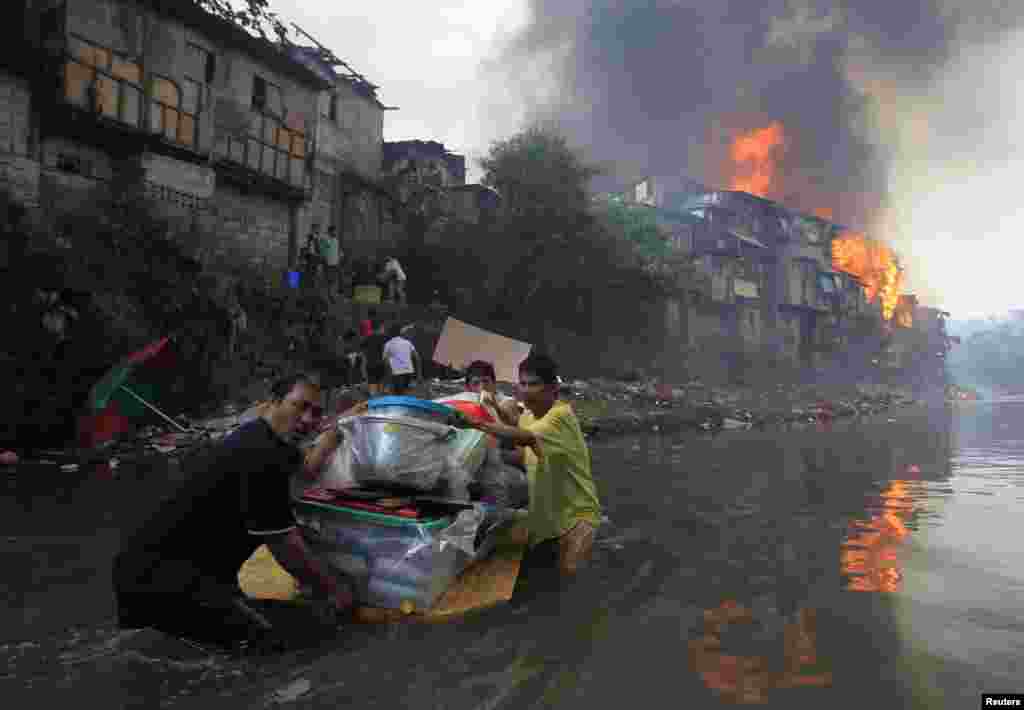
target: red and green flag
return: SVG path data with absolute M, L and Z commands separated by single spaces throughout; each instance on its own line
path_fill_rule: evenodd
M 151 414 L 167 418 L 153 403 L 157 401 L 158 389 L 154 374 L 173 365 L 173 356 L 169 337 L 164 337 L 129 355 L 112 368 L 91 388 L 87 402 L 87 413 L 79 420 L 79 441 L 84 446 L 95 446 L 129 430 L 133 422 Z

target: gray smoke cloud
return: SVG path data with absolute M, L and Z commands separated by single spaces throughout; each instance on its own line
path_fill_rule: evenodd
M 525 106 L 525 119 L 552 121 L 595 160 L 605 165 L 612 177 L 594 185 L 598 189 L 620 189 L 626 180 L 646 175 L 687 177 L 716 187 L 727 187 L 730 176 L 729 146 L 736 135 L 780 121 L 787 141 L 776 154 L 777 175 L 768 196 L 799 210 L 832 209 L 835 220 L 895 245 L 907 269 L 908 288 L 930 302 L 960 313 L 993 312 L 1023 304 L 1009 286 L 1017 281 L 1015 259 L 1005 260 L 1005 281 L 994 271 L 993 250 L 1014 251 L 1024 222 L 1014 191 L 1024 177 L 1024 152 L 1017 149 L 1019 107 L 1017 80 L 1024 68 L 1024 2 L 1003 2 L 991 7 L 949 0 L 530 0 L 530 20 L 487 68 L 493 81 Z
M 501 58 L 490 67 L 527 105 L 529 119 L 553 121 L 620 180 L 646 174 L 687 176 L 716 186 L 728 181 L 728 146 L 737 134 L 781 120 L 787 139 L 778 159 L 780 178 L 771 196 L 806 210 L 821 206 L 834 207 L 837 221 L 866 228 L 883 200 L 889 161 L 885 141 L 871 130 L 872 104 L 880 99 L 864 89 L 865 73 L 886 67 L 882 80 L 894 85 L 927 83 L 948 61 L 965 28 L 980 37 L 1021 21 L 1024 9 L 1004 8 L 979 15 L 977 10 L 955 8 L 950 0 L 867 0 L 845 3 L 808 0 L 530 0 L 531 22 L 508 44 Z

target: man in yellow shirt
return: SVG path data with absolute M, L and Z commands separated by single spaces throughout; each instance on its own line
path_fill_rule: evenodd
M 474 427 L 527 448 L 526 459 L 529 483 L 529 526 L 531 546 L 557 545 L 560 570 L 570 576 L 590 557 L 597 527 L 601 519 L 601 508 L 596 485 L 591 472 L 591 457 L 576 415 L 568 403 L 558 399 L 559 390 L 557 364 L 546 355 L 532 354 L 519 366 L 520 397 L 527 410 L 520 418 L 518 427 L 488 422 L 472 423 Z

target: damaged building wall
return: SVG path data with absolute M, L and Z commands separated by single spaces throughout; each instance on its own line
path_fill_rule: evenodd
M 32 157 L 32 144 L 31 88 L 27 79 L 0 70 L 0 184 L 7 188 L 17 200 L 29 206 L 38 205 L 40 171 L 38 162 Z
M 287 206 L 271 200 L 258 193 L 247 193 L 233 185 L 219 185 L 211 201 L 206 224 L 209 232 L 218 238 L 206 251 L 212 256 L 230 255 L 237 247 L 237 253 L 251 264 L 258 267 L 269 266 L 282 270 L 287 266 L 288 248 L 291 229 L 291 213 Z
M 316 50 L 309 48 L 295 49 L 296 56 L 307 65 L 314 66 L 321 75 L 332 77 L 333 86 L 317 96 L 316 145 L 316 179 L 308 223 L 336 227 L 345 249 L 353 256 L 366 256 L 374 253 L 381 245 L 383 211 L 387 204 L 381 185 L 383 108 L 370 86 L 357 85 L 355 80 L 339 75 L 320 58 Z
M 111 178 L 115 165 L 125 160 L 140 167 L 147 193 L 169 215 L 210 226 L 212 240 L 235 240 L 239 249 L 258 261 L 287 264 L 291 241 L 296 239 L 310 182 L 306 160 L 320 82 L 303 67 L 295 65 L 269 46 L 193 8 L 166 6 L 157 14 L 129 0 L 69 0 L 46 41 L 69 53 L 61 70 L 64 80 L 52 102 L 41 103 L 40 143 L 35 154 L 20 158 L 32 120 L 26 89 L 0 94 L 11 118 L 6 138 L 0 132 L 0 173 L 6 185 L 31 203 L 35 191 L 45 214 L 81 205 L 91 189 Z M 250 216 L 239 218 L 242 204 Z M 214 251 L 232 251 L 227 243 Z

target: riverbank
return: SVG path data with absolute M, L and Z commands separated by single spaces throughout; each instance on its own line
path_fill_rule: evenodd
M 920 403 L 907 389 L 878 385 L 839 386 L 835 385 L 776 385 L 772 387 L 708 387 L 697 384 L 670 387 L 662 385 L 598 381 L 591 383 L 575 382 L 568 385 L 564 396 L 573 402 L 585 433 L 592 437 L 602 437 L 647 431 L 674 431 L 690 429 L 701 431 L 728 429 L 767 429 L 771 427 L 821 423 L 841 418 L 877 415 L 896 407 L 914 406 Z
M 646 432 L 710 432 L 729 430 L 788 428 L 827 423 L 838 419 L 879 415 L 895 408 L 912 407 L 924 404 L 907 389 L 881 385 L 778 385 L 763 388 L 718 386 L 710 387 L 695 382 L 685 385 L 593 379 L 564 382 L 561 396 L 573 405 L 584 433 L 590 441 Z M 185 431 L 174 430 L 168 425 L 149 425 L 93 451 L 79 451 L 71 447 L 13 450 L 22 461 L 48 462 L 66 466 L 69 472 L 81 465 L 102 464 L 115 468 L 126 462 L 163 457 L 178 458 L 199 446 L 221 438 L 238 425 L 242 415 L 266 395 L 259 383 L 254 383 L 202 418 L 177 417 Z M 368 396 L 364 387 L 342 387 L 327 390 L 328 412 L 340 412 Z M 433 380 L 421 385 L 409 394 L 430 400 L 463 391 L 464 382 Z M 513 396 L 514 387 L 503 384 L 498 388 Z

